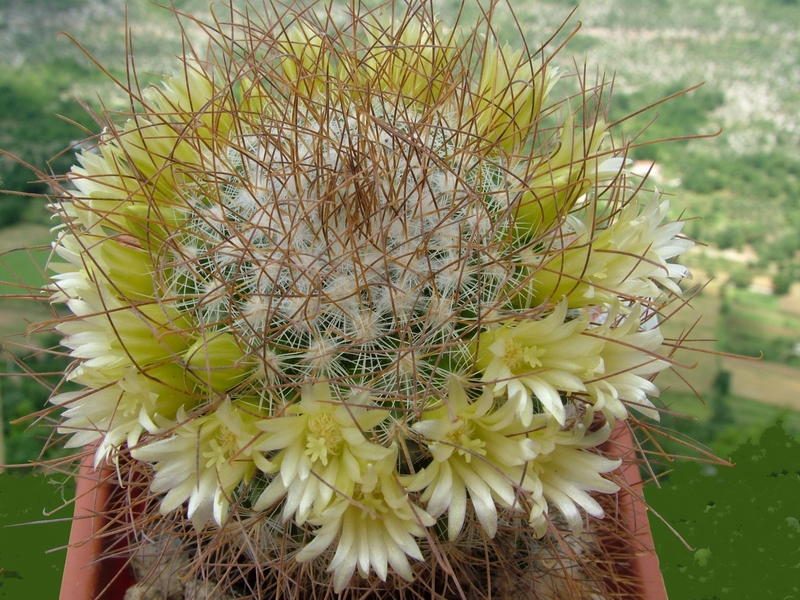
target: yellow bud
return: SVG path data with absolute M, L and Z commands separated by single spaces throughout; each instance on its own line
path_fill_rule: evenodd
M 164 203 L 150 205 L 142 203 L 128 203 L 117 211 L 117 217 L 119 225 L 119 231 L 129 234 L 136 238 L 147 252 L 157 252 L 161 250 L 165 241 L 171 237 L 173 231 L 181 225 L 184 213 L 181 208 Z
M 369 70 L 375 73 L 384 87 L 398 92 L 406 99 L 428 105 L 436 103 L 440 98 L 443 89 L 451 83 L 452 75 L 453 46 L 447 41 L 442 41 L 441 22 L 434 23 L 432 29 L 423 28 L 420 21 L 413 19 L 395 25 L 373 40 L 373 49 L 367 61 L 370 66 Z
M 159 122 L 138 117 L 127 122 L 124 131 L 119 138 L 123 158 L 135 171 L 140 185 L 146 182 L 147 189 L 158 198 L 170 200 L 174 198 L 174 192 L 178 187 L 178 183 L 185 184 L 190 180 L 185 174 L 201 166 L 202 162 L 197 145 L 198 140 L 176 129 L 171 123 Z
M 527 186 L 520 194 L 515 215 L 515 226 L 519 237 L 541 234 L 548 231 L 558 224 L 573 208 L 577 200 L 589 190 L 596 178 L 597 161 L 596 156 L 607 129 L 605 122 L 599 122 L 590 129 L 584 129 L 576 136 L 573 121 L 571 117 L 564 125 L 557 150 L 541 162 Z
M 186 364 L 190 373 L 206 386 L 215 391 L 223 392 L 234 387 L 246 379 L 253 366 L 246 353 L 237 342 L 233 334 L 226 332 L 213 334 L 210 338 L 198 340 L 191 346 L 186 354 Z
M 163 90 L 150 90 L 148 96 L 164 115 L 165 120 L 173 120 L 189 126 L 193 137 L 206 141 L 225 136 L 232 130 L 234 109 L 233 100 L 230 94 L 221 93 L 208 74 L 195 61 L 188 61 L 181 75 L 167 80 Z
M 555 82 L 557 71 L 538 64 L 533 58 L 524 58 L 522 50 L 513 51 L 507 46 L 502 49 L 489 40 L 485 47 L 480 80 L 469 108 L 478 135 L 498 145 L 511 154 L 521 151 L 539 117 L 545 98 Z
M 169 306 L 157 304 L 146 304 L 122 310 L 109 311 L 106 315 L 117 338 L 111 344 L 112 349 L 124 351 L 131 359 L 133 363 L 139 366 L 151 365 L 168 361 L 185 351 L 188 346 L 186 332 L 190 329 L 188 319 Z
M 185 411 L 189 411 L 199 403 L 199 398 L 191 390 L 192 382 L 187 381 L 186 373 L 182 366 L 176 363 L 169 363 L 144 369 L 140 376 L 145 378 L 151 383 L 150 392 L 157 394 L 156 411 L 159 415 L 170 419 L 174 418 L 178 410 L 183 407 Z
M 519 308 L 529 308 L 541 305 L 545 301 L 566 297 L 569 308 L 576 308 L 592 304 L 592 286 L 587 281 L 592 275 L 597 263 L 589 260 L 592 255 L 589 245 L 584 240 L 545 259 L 542 265 L 535 267 L 523 267 L 529 274 L 529 283 L 520 287 L 513 303 Z
M 239 87 L 241 90 L 241 97 L 239 114 L 263 115 L 269 103 L 270 98 L 268 93 L 262 85 L 256 80 L 243 76 L 239 82 Z
M 105 265 L 104 275 L 114 291 L 124 298 L 134 300 L 145 300 L 154 298 L 153 264 L 147 252 L 139 248 L 124 244 L 112 239 L 106 239 L 100 246 L 100 254 L 102 261 Z
M 310 24 L 304 21 L 298 21 L 295 25 L 288 29 L 285 34 L 280 40 L 278 48 L 284 55 L 281 60 L 281 67 L 288 82 L 297 87 L 303 96 L 310 98 L 316 93 L 325 93 L 325 78 L 329 74 L 330 64 L 328 57 L 323 50 L 323 39 Z

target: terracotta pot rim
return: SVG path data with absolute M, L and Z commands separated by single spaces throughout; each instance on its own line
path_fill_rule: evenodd
M 620 493 L 620 511 L 635 541 L 631 546 L 630 571 L 635 574 L 640 587 L 642 598 L 649 600 L 668 600 L 667 593 L 647 514 L 648 508 L 644 500 L 643 483 L 639 468 L 639 461 L 634 458 L 636 453 L 633 434 L 630 425 L 624 421 L 618 421 L 607 444 L 611 453 L 622 459 L 621 476 L 630 491 Z
M 121 600 L 134 581 L 128 572 L 125 558 L 102 558 L 111 545 L 109 539 L 102 535 L 110 523 L 104 511 L 114 488 L 113 482 L 114 471 L 108 467 L 93 468 L 94 452 L 83 458 L 76 476 L 76 487 L 73 517 L 59 600 Z

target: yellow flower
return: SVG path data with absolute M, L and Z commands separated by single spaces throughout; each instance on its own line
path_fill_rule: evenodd
M 548 255 L 523 259 L 530 261 L 531 279 L 521 296 L 527 305 L 534 306 L 548 298 L 567 297 L 570 309 L 594 305 L 613 304 L 617 299 L 658 298 L 664 289 L 674 294 L 681 295 L 677 282 L 690 276 L 685 267 L 668 261 L 692 248 L 693 242 L 679 237 L 683 222 L 663 223 L 669 208 L 669 201 L 661 201 L 657 196 L 642 208 L 636 197 L 610 218 L 602 228 L 584 224 L 576 219 L 569 221 L 575 233 L 556 232 Z
M 66 303 L 77 318 L 60 323 L 57 329 L 66 336 L 65 345 L 73 350 L 72 355 L 86 360 L 82 367 L 95 367 L 113 379 L 114 369 L 133 363 L 151 363 L 186 348 L 180 329 L 189 325 L 169 305 L 155 306 L 152 277 L 148 272 L 151 266 L 143 250 L 123 245 L 115 239 L 88 234 L 79 237 L 64 233 L 54 245 L 54 251 L 68 262 L 51 265 L 58 271 L 49 287 L 51 301 Z M 127 338 L 126 342 L 120 341 L 116 328 Z
M 194 408 L 196 401 L 190 391 L 184 388 L 182 369 L 176 365 L 166 364 L 140 371 L 132 366 L 127 366 L 112 384 L 99 385 L 95 390 L 91 384 L 98 382 L 91 372 L 72 371 L 71 379 L 88 387 L 84 390 L 60 393 L 50 399 L 53 404 L 64 407 L 59 433 L 73 435 L 64 447 L 79 448 L 99 440 L 95 454 L 95 466 L 107 459 L 115 460 L 126 443 L 129 448 L 135 447 L 143 433 L 156 433 L 160 428 L 154 424 L 161 419 L 173 419 L 181 408 Z
M 644 315 L 641 304 L 635 304 L 626 315 L 618 307 L 604 315 L 605 319 L 603 325 L 591 330 L 591 334 L 605 341 L 600 355 L 604 362 L 604 373 L 594 380 L 586 381 L 586 386 L 596 410 L 602 410 L 609 422 L 613 423 L 615 418 L 626 419 L 628 406 L 654 420 L 660 420 L 660 416 L 648 396 L 658 397 L 659 389 L 653 382 L 643 376 L 653 375 L 669 367 L 669 363 L 659 358 L 656 353 L 661 347 L 664 338 L 658 327 L 655 315 Z
M 531 423 L 534 413 L 533 397 L 537 399 L 545 410 L 563 426 L 565 422 L 565 412 L 560 393 L 581 392 L 586 390 L 583 382 L 602 372 L 603 366 L 600 351 L 603 345 L 602 341 L 582 334 L 590 323 L 584 318 L 567 319 L 567 302 L 563 299 L 549 315 L 541 319 L 512 322 L 490 329 L 479 336 L 476 347 L 476 368 L 483 373 L 481 382 L 492 384 L 495 394 L 505 392 L 508 403 L 514 405 L 521 423 L 526 426 Z
M 560 430 L 558 424 L 544 415 L 537 416 L 535 425 L 525 434 L 529 460 L 525 480 L 522 485 L 530 495 L 531 503 L 530 524 L 538 538 L 547 532 L 548 502 L 553 503 L 561 512 L 575 535 L 579 534 L 582 528 L 582 518 L 579 508 L 598 519 L 604 517 L 604 511 L 597 501 L 590 496 L 588 492 L 616 493 L 619 489 L 619 485 L 600 476 L 618 468 L 622 460 L 610 460 L 587 450 L 597 447 L 608 439 L 612 429 L 607 425 L 592 433 L 588 433 L 593 416 L 593 411 L 587 411 L 570 429 Z
M 286 412 L 296 414 L 259 421 L 257 427 L 268 434 L 255 447 L 262 452 L 281 451 L 273 460 L 280 468 L 279 474 L 264 491 L 255 504 L 255 509 L 260 510 L 274 504 L 285 496 L 283 520 L 294 518 L 300 525 L 310 517 L 318 517 L 330 502 L 335 492 L 345 495 L 352 493 L 354 484 L 362 478 L 362 465 L 365 461 L 377 462 L 392 454 L 389 449 L 368 440 L 366 435 L 389 416 L 387 411 L 366 409 L 369 394 L 360 394 L 347 401 L 333 401 L 328 383 L 306 384 L 302 389 L 302 398 L 300 402 L 287 408 Z
M 463 527 L 469 498 L 481 527 L 490 538 L 497 533 L 498 507 L 513 515 L 528 506 L 530 511 L 529 520 L 535 536 L 542 537 L 547 529 L 548 502 L 553 503 L 562 513 L 574 533 L 579 532 L 582 520 L 580 509 L 597 518 L 603 517 L 603 509 L 587 492 L 615 493 L 620 487 L 600 476 L 619 467 L 620 460 L 608 460 L 590 451 L 608 439 L 611 429 L 607 426 L 588 434 L 594 412 L 588 411 L 579 419 L 571 404 L 566 411 L 568 426 L 564 428 L 549 414 L 537 414 L 524 426 L 508 403 L 495 410 L 491 392 L 488 388 L 475 402 L 470 403 L 463 389 L 453 379 L 449 396 L 443 402 L 443 406 L 427 412 L 413 427 L 423 438 L 433 462 L 414 475 L 403 477 L 407 491 L 425 490 L 420 499 L 431 516 L 436 517 L 448 512 L 448 538 L 455 540 Z
M 489 537 L 495 537 L 498 521 L 497 502 L 506 510 L 519 509 L 518 488 L 524 473 L 522 437 L 509 438 L 503 434 L 504 426 L 497 420 L 504 420 L 505 415 L 490 414 L 494 401 L 491 389 L 487 388 L 477 400 L 470 404 L 462 385 L 452 377 L 448 396 L 440 407 L 423 413 L 422 419 L 413 425 L 412 429 L 424 437 L 427 449 L 433 457 L 432 463 L 413 476 L 406 477 L 404 485 L 409 492 L 426 489 L 420 498 L 431 516 L 436 517 L 448 512 L 448 538 L 455 541 L 461 531 L 465 522 L 468 496 L 471 501 L 480 524 Z
M 414 538 L 426 535 L 425 528 L 434 525 L 434 520 L 427 512 L 416 506 L 397 482 L 394 468 L 397 458 L 397 447 L 392 445 L 388 455 L 374 463 L 368 463 L 363 474 L 355 484 L 351 493 L 346 495 L 337 490 L 336 498 L 323 513 L 309 522 L 319 527 L 313 540 L 296 555 L 298 562 L 307 562 L 319 556 L 338 538 L 335 553 L 327 569 L 334 573 L 333 588 L 338 594 L 344 590 L 357 568 L 360 576 L 366 578 L 373 569 L 382 581 L 386 581 L 389 565 L 396 574 L 409 581 L 414 578 L 407 556 L 417 560 L 423 560 L 423 556 Z
M 256 427 L 256 418 L 225 399 L 215 411 L 198 418 L 188 418 L 183 410 L 179 410 L 174 425 L 174 435 L 133 447 L 131 454 L 135 459 L 153 463 L 156 474 L 150 489 L 155 494 L 167 492 L 162 501 L 160 511 L 165 514 L 175 509 L 189 499 L 187 515 L 198 530 L 202 529 L 211 518 L 220 526 L 225 522 L 236 491 L 240 484 L 251 479 L 257 468 L 266 473 L 274 472 L 275 466 L 254 448 L 254 443 L 261 434 Z M 166 424 L 160 423 L 160 428 L 164 429 Z

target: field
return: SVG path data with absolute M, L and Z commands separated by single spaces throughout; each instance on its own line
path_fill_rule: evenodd
M 49 244 L 52 239 L 52 235 L 46 226 L 25 223 L 11 228 L 4 229 L 0 235 L 0 294 L 2 294 L 2 310 L 0 310 L 0 338 L 7 343 L 27 345 L 32 339 L 20 334 L 26 332 L 29 325 L 46 320 L 50 314 L 42 293 L 37 292 L 45 282 L 45 265 L 50 254 Z M 43 297 L 42 303 L 30 299 L 37 295 Z M 20 295 L 28 299 L 18 298 Z
M 754 362 L 725 358 L 723 362 L 723 368 L 732 373 L 732 381 L 731 385 L 735 395 L 756 400 L 762 403 L 795 411 L 800 411 L 800 369 L 767 362 Z

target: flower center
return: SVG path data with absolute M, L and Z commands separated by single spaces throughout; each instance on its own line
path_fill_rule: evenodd
M 122 417 L 129 418 L 139 413 L 141 406 L 140 399 L 135 394 L 127 393 L 121 393 L 117 406 L 117 412 L 122 414 Z
M 541 367 L 542 363 L 539 359 L 546 353 L 545 349 L 541 349 L 536 346 L 530 346 L 525 349 L 524 354 L 524 358 L 530 367 L 534 368 Z
M 215 437 L 210 440 L 209 445 L 209 449 L 203 452 L 202 456 L 207 459 L 206 468 L 210 468 L 214 467 L 218 469 L 229 460 L 228 459 L 238 451 L 238 439 L 235 433 L 229 429 L 226 425 L 220 424 L 217 430 Z
M 381 492 L 381 486 L 380 481 L 376 481 L 374 486 L 368 486 L 369 491 L 366 491 L 364 485 L 357 485 L 353 496 L 354 500 L 366 508 L 366 510 L 359 511 L 361 519 L 364 520 L 368 518 L 372 520 L 376 520 L 381 518 L 389 512 L 389 508 Z
M 340 426 L 329 413 L 319 413 L 310 416 L 308 420 L 308 429 L 306 449 L 306 453 L 310 458 L 312 462 L 321 461 L 324 467 L 328 465 L 328 456 L 338 454 L 341 448 L 342 442 L 342 438 Z
M 513 371 L 520 369 L 526 363 L 532 368 L 542 367 L 542 363 L 540 359 L 546 351 L 535 346 L 524 346 L 512 339 L 507 339 L 505 342 L 504 353 L 501 360 Z
M 459 425 L 445 436 L 445 440 L 454 446 L 459 455 L 463 456 L 468 464 L 474 455 L 485 456 L 486 452 L 485 448 L 486 442 L 480 439 L 472 439 L 472 435 L 475 427 L 459 419 Z
M 505 343 L 504 354 L 502 358 L 503 362 L 513 371 L 519 368 L 523 362 L 525 353 L 525 349 L 513 339 L 508 339 Z

